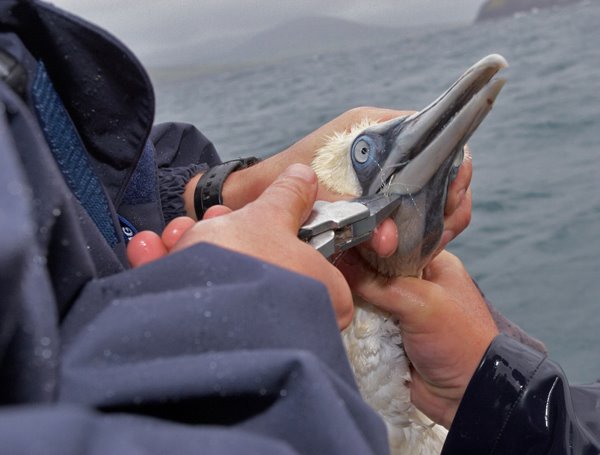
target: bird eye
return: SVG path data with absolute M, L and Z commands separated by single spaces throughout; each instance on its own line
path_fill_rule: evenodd
M 364 139 L 357 141 L 354 145 L 353 150 L 353 154 L 354 160 L 358 163 L 362 164 L 366 162 L 370 156 L 371 150 L 371 145 L 365 140 Z

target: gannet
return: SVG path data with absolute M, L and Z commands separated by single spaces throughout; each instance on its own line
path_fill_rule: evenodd
M 387 276 L 421 276 L 423 269 L 436 251 L 443 229 L 443 217 L 448 185 L 462 159 L 464 144 L 487 114 L 504 83 L 504 79 L 493 77 L 508 64 L 502 56 L 495 54 L 486 57 L 471 67 L 439 98 L 419 112 L 380 123 L 367 118 L 347 131 L 335 134 L 316 152 L 312 165 L 321 183 L 333 191 L 358 197 L 383 191 L 401 194 L 404 200 L 392 217 L 398 228 L 400 244 L 392 257 L 382 258 L 362 249 L 362 256 L 380 273 Z M 409 362 L 402 347 L 401 334 L 392 316 L 379 310 L 367 302 L 355 297 L 355 310 L 353 321 L 341 334 L 362 396 L 381 416 L 386 423 L 391 453 L 417 455 L 440 454 L 447 430 L 431 421 L 411 404 L 409 387 L 410 377 Z

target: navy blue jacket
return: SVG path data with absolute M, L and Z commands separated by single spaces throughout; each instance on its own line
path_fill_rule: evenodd
M 442 454 L 514 454 L 591 455 L 600 453 L 600 383 L 581 386 L 570 386 L 560 367 L 544 354 L 502 333 L 492 343 L 468 386 L 450 430 Z
M 385 427 L 359 396 L 347 362 L 327 292 L 321 283 L 205 243 L 138 269 L 128 270 L 119 214 L 135 227 L 160 230 L 164 223 L 158 176 L 161 166 L 181 167 L 218 161 L 212 145 L 192 127 L 165 124 L 152 131 L 153 144 L 148 143 L 153 119 L 154 99 L 148 77 L 131 53 L 108 34 L 48 5 L 36 2 L 0 1 L 0 61 L 4 76 L 0 82 L 0 268 L 0 453 L 84 454 L 88 453 L 386 453 Z
M 0 390 L 0 453 L 80 454 L 85 453 L 387 453 L 385 427 L 359 396 L 340 340 L 334 315 L 325 288 L 316 281 L 204 243 L 135 270 L 127 269 L 124 236 L 131 228 L 160 230 L 179 207 L 169 194 L 204 163 L 210 165 L 220 160 L 210 142 L 192 126 L 168 124 L 151 129 L 154 105 L 152 89 L 146 74 L 127 49 L 100 29 L 41 2 L 6 0 L 0 2 L 0 187 Z M 470 385 L 443 453 L 547 453 L 597 453 L 597 387 L 570 389 L 557 366 L 504 335 L 494 341 Z

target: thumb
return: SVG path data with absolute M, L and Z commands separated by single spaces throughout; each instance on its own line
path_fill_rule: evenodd
M 441 293 L 442 291 L 438 285 L 415 277 L 397 277 L 389 278 L 376 273 L 353 251 L 348 251 L 337 265 L 350 285 L 354 293 L 384 311 L 394 314 L 398 319 L 399 324 L 402 330 L 415 331 L 421 331 L 429 322 L 432 317 L 445 310 L 444 303 Z
M 275 223 L 280 223 L 287 227 L 296 231 L 308 217 L 315 202 L 318 186 L 317 178 L 311 167 L 303 164 L 292 164 L 273 182 L 253 204 L 257 206 L 267 219 L 271 219 Z

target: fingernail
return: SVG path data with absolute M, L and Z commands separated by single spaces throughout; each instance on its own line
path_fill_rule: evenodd
M 310 166 L 298 163 L 290 165 L 283 173 L 281 177 L 292 177 L 299 178 L 309 183 L 314 183 L 316 180 L 316 176 L 313 170 Z

